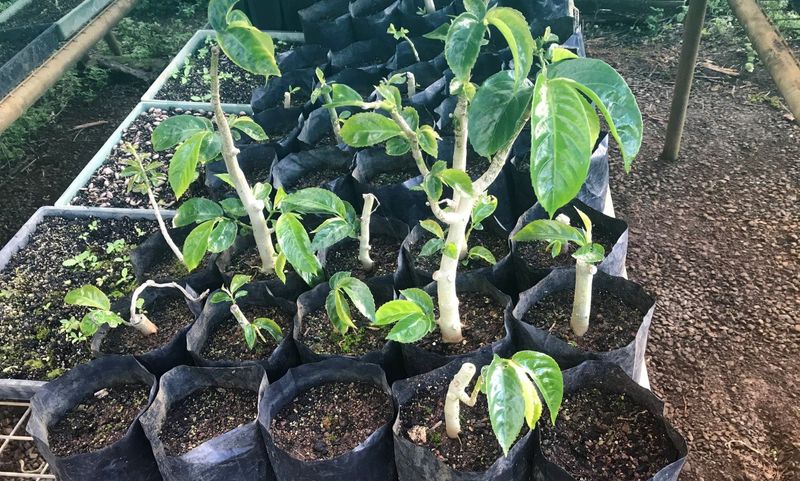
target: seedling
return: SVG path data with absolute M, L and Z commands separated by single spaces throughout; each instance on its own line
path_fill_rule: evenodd
M 332 103 L 332 93 L 336 90 L 340 88 L 338 84 L 328 84 L 323 72 L 320 68 L 316 68 L 315 73 L 319 83 L 317 87 L 312 92 L 310 99 L 312 103 L 316 103 L 320 98 L 326 106 Z M 335 107 L 327 107 L 333 132 L 338 142 L 341 142 L 340 129 L 341 129 L 339 117 Z
M 519 435 L 525 422 L 532 431 L 543 413 L 542 397 L 550 413 L 550 420 L 554 425 L 563 399 L 563 379 L 561 371 L 556 362 L 547 355 L 532 351 L 520 351 L 507 360 L 495 355 L 491 363 L 483 368 L 471 395 L 466 392 L 476 373 L 476 366 L 471 363 L 464 363 L 459 371 L 450 382 L 445 401 L 445 423 L 447 436 L 457 440 L 461 432 L 460 413 L 460 403 L 474 407 L 481 392 L 487 396 L 488 412 L 493 431 L 503 451 L 506 456 Z
M 386 33 L 393 36 L 397 40 L 403 40 L 407 42 L 412 50 L 412 51 L 417 62 L 421 62 L 420 56 L 413 41 L 408 37 L 409 30 L 403 27 L 397 28 L 391 22 Z M 409 97 L 413 95 L 409 95 Z
M 257 338 L 260 338 L 266 345 L 267 341 L 262 332 L 266 332 L 276 343 L 280 343 L 283 339 L 282 328 L 273 320 L 265 317 L 254 319 L 251 323 L 246 317 L 236 302 L 240 298 L 247 296 L 249 292 L 241 288 L 253 278 L 250 276 L 238 274 L 233 276 L 229 287 L 222 287 L 221 291 L 215 292 L 210 298 L 210 303 L 220 303 L 227 302 L 231 303 L 230 311 L 234 318 L 242 329 L 243 334 L 246 344 L 250 350 L 254 349 Z
M 573 331 L 577 336 L 582 336 L 588 331 L 591 306 L 593 277 L 597 271 L 596 264 L 602 261 L 606 255 L 603 245 L 592 242 L 592 223 L 587 215 L 576 208 L 577 213 L 581 218 L 584 226 L 582 230 L 571 226 L 569 217 L 561 213 L 555 220 L 544 219 L 533 221 L 522 228 L 513 238 L 518 241 L 544 241 L 549 243 L 547 247 L 554 257 L 566 252 L 571 241 L 579 247 L 571 255 L 576 261 L 574 299 L 570 324 Z
M 342 87 L 333 93 L 329 108 L 344 106 L 358 107 L 368 111 L 356 114 L 344 121 L 341 130 L 342 139 L 351 147 L 362 148 L 385 143 L 387 153 L 395 155 L 411 154 L 424 179 L 421 185 L 436 220 L 447 227 L 439 268 L 432 276 L 436 282 L 439 307 L 438 323 L 444 343 L 457 343 L 463 340 L 456 290 L 456 276 L 459 263 L 468 253 L 466 241 L 474 204 L 499 175 L 517 138 L 531 119 L 531 179 L 538 200 L 550 215 L 577 195 L 587 175 L 592 150 L 600 129 L 595 107 L 602 112 L 612 134 L 619 143 L 627 171 L 641 144 L 642 128 L 641 115 L 630 89 L 616 71 L 602 61 L 576 58 L 569 50 L 548 47 L 554 40 L 548 29 L 542 38 L 534 41 L 524 15 L 509 7 L 488 7 L 484 0 L 464 1 L 466 12 L 452 20 L 445 38 L 445 56 L 454 77 L 449 90 L 458 99 L 452 116 L 455 144 L 452 162 L 437 161 L 429 168 L 424 154 L 438 160 L 438 134 L 431 126 L 420 125 L 418 113 L 412 107 L 404 107 L 396 84 L 403 80 L 394 76 L 378 85 L 379 100 L 366 102 L 352 89 Z M 514 69 L 497 73 L 478 86 L 472 82 L 472 70 L 491 27 L 497 28 L 511 49 Z M 489 167 L 473 183 L 466 171 L 468 141 L 477 154 L 490 159 Z M 534 84 L 527 78 L 536 60 L 540 68 Z M 454 189 L 452 198 L 442 199 L 444 184 Z
M 351 276 L 349 272 L 340 272 L 332 275 L 329 281 L 330 291 L 326 298 L 325 307 L 329 318 L 334 328 L 339 334 L 346 335 L 351 328 L 357 331 L 358 327 L 352 319 L 350 303 L 369 321 L 374 322 L 376 317 L 375 303 L 372 294 L 366 284 Z
M 121 172 L 121 176 L 127 178 L 127 191 L 146 194 L 150 205 L 153 210 L 162 235 L 175 256 L 182 264 L 186 265 L 183 254 L 171 237 L 168 229 L 160 211 L 160 207 L 154 193 L 154 188 L 163 185 L 167 177 L 159 170 L 162 164 L 160 162 L 150 161 L 150 154 L 140 154 L 132 144 L 126 143 L 123 148 L 131 155 L 131 159 L 127 159 L 123 161 L 124 168 Z
M 403 299 L 392 300 L 384 304 L 377 310 L 375 324 L 379 326 L 394 325 L 387 335 L 387 339 L 402 343 L 413 343 L 422 339 L 436 328 L 433 299 L 424 291 L 416 287 L 399 291 Z
M 292 96 L 296 93 L 301 91 L 300 87 L 294 87 L 290 85 L 286 92 L 285 91 L 284 96 L 283 107 L 286 109 L 290 108 L 292 103 Z

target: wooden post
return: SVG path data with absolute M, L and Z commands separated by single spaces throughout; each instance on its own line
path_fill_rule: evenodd
M 661 156 L 663 160 L 673 161 L 678 159 L 688 105 L 700 43 L 707 5 L 707 0 L 690 0 L 688 11 L 685 17 L 681 56 L 679 61 L 664 149 Z

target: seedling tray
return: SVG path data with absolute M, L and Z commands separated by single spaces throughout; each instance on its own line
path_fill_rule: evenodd
M 142 97 L 142 102 L 164 101 L 162 100 L 156 100 L 156 96 L 168 80 L 183 67 L 184 61 L 188 58 L 204 43 L 207 38 L 215 35 L 215 30 L 198 30 L 158 77 Z M 305 42 L 305 36 L 300 32 L 266 31 L 273 39 L 287 42 L 300 44 Z M 223 104 L 224 107 L 243 110 L 251 108 L 249 104 Z M 206 105 L 199 102 L 184 101 L 187 106 L 194 105 Z M 197 107 L 185 107 L 188 108 L 199 108 Z
M 143 112 L 153 107 L 162 109 L 179 108 L 190 110 L 201 110 L 212 111 L 212 106 L 206 103 L 188 102 L 146 101 L 138 104 L 124 120 L 82 170 L 55 203 L 57 207 L 71 206 L 73 199 L 81 189 L 87 185 L 94 174 L 104 163 L 115 146 L 121 141 L 123 132 Z M 242 112 L 253 113 L 249 105 L 231 105 L 223 105 L 224 110 L 229 113 L 237 113 Z
M 41 207 L 33 215 L 8 242 L 0 251 L 0 271 L 4 270 L 12 257 L 24 248 L 31 237 L 36 231 L 37 227 L 45 217 L 59 217 L 71 219 L 93 217 L 103 219 L 129 217 L 129 218 L 155 220 L 155 216 L 153 210 L 137 209 L 129 209 L 109 208 L 101 209 L 90 207 Z M 0 400 L 29 400 L 47 381 L 0 378 Z M 161 211 L 165 218 L 169 218 L 174 215 L 174 211 Z

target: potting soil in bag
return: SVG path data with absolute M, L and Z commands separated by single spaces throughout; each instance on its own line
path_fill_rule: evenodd
M 31 401 L 32 413 L 26 429 L 34 439 L 37 448 L 60 481 L 158 481 L 162 479 L 155 462 L 150 445 L 142 430 L 139 417 L 156 394 L 156 378 L 131 356 L 108 356 L 77 367 L 41 388 Z M 124 385 L 143 385 L 149 392 L 149 398 L 131 421 L 130 427 L 122 438 L 103 448 L 90 452 L 62 457 L 56 456 L 51 448 L 50 437 L 54 426 L 80 404 L 103 390 Z
M 272 169 L 275 188 L 281 187 L 288 193 L 308 187 L 319 187 L 327 189 L 333 192 L 341 198 L 353 204 L 357 203 L 355 196 L 353 181 L 349 174 L 353 158 L 353 154 L 341 150 L 335 146 L 326 146 L 311 150 L 303 151 L 288 155 L 276 163 Z
M 523 327 L 523 331 L 518 338 L 523 349 L 530 349 L 543 352 L 554 358 L 562 368 L 569 368 L 587 360 L 601 360 L 618 365 L 633 379 L 642 379 L 645 368 L 645 355 L 649 331 L 655 307 L 655 300 L 639 285 L 621 277 L 610 276 L 600 271 L 593 278 L 592 309 L 588 333 L 581 338 L 572 339 L 573 335 L 569 329 L 569 315 L 571 311 L 575 277 L 575 269 L 556 269 L 532 288 L 520 294 L 519 300 L 512 315 L 522 322 L 515 325 Z M 552 315 L 547 316 L 548 329 L 531 325 L 528 312 L 542 301 L 563 292 L 558 309 L 565 319 L 559 321 L 558 330 L 552 326 Z M 606 348 L 602 350 L 582 348 L 582 343 L 603 341 Z M 598 330 L 602 324 L 603 334 L 598 341 L 592 341 L 592 329 Z M 607 345 L 615 338 L 625 339 L 617 345 Z M 560 331 L 565 334 L 555 334 Z
M 281 77 L 272 77 L 266 85 L 257 87 L 253 92 L 251 98 L 251 105 L 254 112 L 260 112 L 267 109 L 275 107 L 284 107 L 284 101 L 285 93 L 295 88 L 300 90 L 297 92 L 290 92 L 293 97 L 308 99 L 313 88 L 313 84 L 316 79 L 314 72 L 314 67 L 284 72 Z M 293 105 L 289 107 L 302 107 L 302 105 Z
M 268 387 L 260 398 L 259 409 L 259 423 L 272 464 L 281 481 L 392 481 L 397 479 L 392 443 L 391 420 L 394 416 L 393 402 L 388 422 L 377 429 L 355 448 L 336 457 L 309 461 L 299 459 L 277 446 L 272 434 L 272 422 L 284 408 L 309 389 L 332 383 L 366 383 L 391 397 L 391 392 L 383 372 L 379 366 L 340 358 L 300 366 L 292 369 L 281 379 Z
M 257 182 L 270 183 L 271 179 L 270 168 L 278 158 L 275 149 L 265 144 L 251 144 L 239 147 L 240 151 L 237 157 L 238 163 L 248 181 L 249 185 L 254 186 Z M 213 199 L 221 200 L 227 196 L 235 196 L 235 189 L 220 179 L 218 174 L 228 174 L 224 159 L 206 164 L 205 169 L 205 185 Z
M 334 51 L 342 49 L 355 41 L 355 35 L 352 25 L 352 19 L 349 13 L 349 0 L 321 0 L 299 11 L 298 12 L 307 44 L 318 44 L 326 47 Z
M 275 480 L 255 418 L 231 430 L 207 440 L 182 454 L 171 454 L 162 436 L 167 432 L 173 437 L 172 427 L 166 424 L 171 410 L 177 407 L 193 394 L 223 389 L 251 392 L 256 406 L 258 397 L 268 384 L 263 368 L 257 365 L 237 367 L 202 368 L 183 366 L 174 369 L 163 376 L 160 381 L 158 394 L 141 420 L 143 428 L 153 447 L 153 452 L 165 481 L 221 481 L 244 480 Z M 177 433 L 185 437 L 186 442 L 196 444 L 203 433 Z M 195 423 L 204 416 L 198 414 L 197 419 L 191 416 L 186 422 Z M 215 429 L 208 426 L 203 429 Z
M 419 396 L 438 396 L 444 402 L 450 382 L 466 361 L 476 365 L 478 371 L 493 360 L 491 353 L 482 353 L 471 357 L 461 358 L 428 373 L 394 383 L 392 391 L 398 404 L 398 415 L 393 427 L 395 457 L 400 481 L 436 480 L 459 481 L 530 481 L 533 455 L 538 437 L 538 432 L 528 430 L 513 446 L 505 457 L 497 444 L 497 459 L 483 470 L 458 470 L 442 460 L 441 455 L 426 444 L 436 436 L 440 439 L 437 451 L 447 443 L 460 442 L 447 439 L 443 426 L 444 418 L 436 420 L 412 418 L 414 400 Z M 486 440 L 465 439 L 472 433 L 462 432 L 465 437 L 463 448 L 471 447 L 472 442 L 498 443 L 492 433 Z M 480 402 L 473 407 L 460 405 L 462 423 L 469 410 L 487 409 L 485 402 Z M 423 409 L 426 415 L 435 414 L 438 407 Z M 423 440 L 416 431 L 421 425 L 426 432 Z M 464 462 L 474 462 L 471 450 L 463 453 L 469 458 Z M 417 443 L 409 439 L 412 435 L 417 437 Z M 488 411 L 482 414 L 488 419 Z M 462 425 L 462 429 L 467 429 L 469 425 Z M 481 428 L 486 429 L 488 421 Z
M 580 479 L 584 479 L 585 472 L 602 473 L 596 479 L 627 479 L 635 470 L 641 480 L 647 475 L 649 481 L 677 481 L 688 454 L 687 442 L 670 424 L 663 414 L 663 403 L 652 392 L 637 385 L 617 366 L 607 363 L 590 361 L 564 372 L 564 387 L 565 399 L 555 427 L 548 426 L 541 428 L 541 450 L 537 452 L 534 464 L 534 479 L 545 481 L 575 481 L 576 479 L 547 457 L 553 440 L 553 434 L 565 429 L 565 424 L 573 424 L 572 431 L 584 432 L 589 436 L 602 436 L 608 443 L 580 443 L 581 449 L 580 453 L 571 452 L 582 466 Z M 569 409 L 570 399 L 592 390 L 609 395 L 606 399 L 616 403 L 625 403 L 629 412 L 623 413 L 613 413 L 610 406 L 598 406 L 598 413 L 584 412 L 571 413 L 569 420 L 563 417 L 564 408 Z M 603 466 L 586 466 L 592 459 L 592 449 L 605 451 L 596 457 L 602 458 Z M 650 460 L 650 466 L 624 466 L 637 458 Z M 638 442 L 647 437 L 647 445 L 624 445 L 629 437 Z M 563 456 L 570 457 L 571 446 L 562 446 L 558 449 L 567 452 Z M 593 426 L 577 424 L 587 418 Z M 608 419 L 621 414 L 617 419 Z M 612 449 L 614 454 L 607 454 Z

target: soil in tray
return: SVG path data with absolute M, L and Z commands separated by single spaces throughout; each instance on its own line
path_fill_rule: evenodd
M 349 170 L 342 168 L 337 169 L 333 168 L 327 168 L 325 169 L 317 170 L 310 172 L 298 179 L 296 183 L 289 188 L 286 192 L 294 192 L 305 188 L 314 187 L 318 187 L 337 178 L 345 176 L 349 174 Z
M 146 308 L 147 317 L 159 328 L 156 333 L 145 336 L 134 329 L 126 326 L 111 329 L 103 340 L 100 350 L 105 353 L 141 355 L 168 344 L 176 334 L 194 320 L 193 316 L 184 298 L 177 296 L 157 299 L 150 307 Z
M 358 357 L 373 351 L 380 351 L 387 342 L 386 337 L 389 329 L 383 329 L 372 326 L 370 321 L 354 308 L 351 309 L 352 318 L 358 329 L 350 329 L 344 336 L 335 330 L 324 307 L 305 315 L 303 319 L 303 330 L 298 339 L 315 353 Z
M 420 174 L 418 170 L 413 166 L 408 166 L 402 169 L 379 173 L 367 181 L 368 184 L 376 186 L 385 186 L 401 184 L 408 180 L 419 176 Z
M 460 415 L 462 431 L 458 439 L 451 439 L 447 436 L 444 421 L 444 403 L 450 379 L 442 379 L 435 383 L 420 387 L 412 398 L 402 407 L 400 416 L 402 434 L 413 443 L 428 448 L 439 459 L 453 469 L 469 472 L 481 472 L 492 466 L 503 454 L 499 444 L 493 433 L 488 414 L 488 407 L 485 395 L 479 395 L 474 408 L 461 404 Z M 526 435 L 528 428 L 524 425 L 520 436 Z M 474 379 L 467 391 L 471 394 L 474 384 Z
M 159 100 L 210 102 L 210 78 L 209 73 L 211 57 L 211 47 L 217 43 L 210 36 L 198 49 L 194 51 L 165 83 L 154 97 Z M 257 87 L 264 85 L 264 77 L 247 72 L 236 65 L 221 52 L 220 59 L 220 91 L 222 102 L 232 104 L 249 104 L 253 90 Z M 291 50 L 291 43 L 275 40 L 275 55 Z
M 257 416 L 258 393 L 247 389 L 208 387 L 196 391 L 172 406 L 168 412 L 159 436 L 168 456 L 180 456 L 209 440 L 233 430 L 238 427 L 254 421 Z
M 219 324 L 212 330 L 206 343 L 201 353 L 202 357 L 208 360 L 218 361 L 233 360 L 239 361 L 250 360 L 254 361 L 267 359 L 279 345 L 272 337 L 265 333 L 266 344 L 261 338 L 257 338 L 255 346 L 252 350 L 247 347 L 242 330 L 232 316 Z M 272 306 L 256 306 L 241 304 L 240 307 L 246 318 L 251 322 L 258 318 L 266 317 L 273 320 L 280 326 L 284 337 L 290 336 L 293 322 L 292 315 Z
M 482 246 L 486 248 L 494 255 L 497 261 L 509 254 L 510 250 L 508 242 L 506 238 L 498 235 L 486 229 L 481 230 L 473 230 L 468 241 L 468 247 Z M 441 259 L 441 252 L 427 256 L 419 256 L 422 248 L 428 240 L 432 239 L 434 236 L 426 231 L 424 237 L 412 246 L 411 251 L 414 258 L 414 267 L 419 270 L 424 272 L 431 273 L 438 269 Z M 465 259 L 467 263 L 460 266 L 459 269 L 470 270 L 491 267 L 484 259 Z
M 54 426 L 50 429 L 48 437 L 50 448 L 56 456 L 63 457 L 96 451 L 109 446 L 123 438 L 135 418 L 147 405 L 151 388 L 143 384 L 124 384 L 103 389 L 86 397 L 82 402 L 71 410 Z
M 573 244 L 569 244 L 567 249 L 554 258 L 550 252 L 546 250 L 548 243 L 540 241 L 532 242 L 517 242 L 516 247 L 518 254 L 525 262 L 529 266 L 535 268 L 547 269 L 561 267 L 574 267 L 575 261 L 571 254 L 578 248 Z M 602 245 L 605 251 L 606 256 L 610 254 L 617 240 L 612 234 L 605 230 L 593 227 L 592 232 L 593 242 Z M 571 224 L 575 227 L 583 229 L 583 227 L 577 213 L 573 215 L 568 211 L 570 210 L 574 213 L 574 209 L 567 209 L 567 214 L 572 220 Z
M 326 269 L 331 275 L 338 272 L 351 272 L 352 276 L 361 280 L 377 277 L 391 275 L 396 271 L 398 254 L 402 242 L 383 236 L 376 236 L 372 235 L 370 239 L 370 257 L 374 262 L 373 269 L 368 272 L 364 270 L 358 259 L 359 242 L 354 239 L 348 239 L 330 249 L 327 254 L 326 261 Z
M 123 161 L 133 158 L 124 148 L 125 143 L 129 143 L 136 147 L 139 153 L 150 155 L 150 161 L 161 162 L 159 170 L 165 177 L 165 182 L 153 189 L 161 208 L 174 209 L 179 205 L 166 179 L 170 160 L 174 153 L 174 149 L 158 152 L 154 151 L 151 142 L 152 131 L 167 118 L 184 114 L 211 117 L 211 113 L 200 111 L 194 112 L 178 108 L 165 110 L 157 108 L 151 108 L 138 116 L 122 133 L 122 138 L 113 149 L 100 168 L 94 172 L 87 185 L 79 191 L 72 201 L 72 205 L 82 205 L 102 207 L 150 208 L 147 195 L 127 191 L 128 179 L 120 175 L 124 167 Z M 201 175 L 192 185 L 183 199 L 206 195 Z
M 302 393 L 277 414 L 271 423 L 271 432 L 275 445 L 297 459 L 308 461 L 331 459 L 351 451 L 364 441 L 375 431 L 392 420 L 394 413 L 393 405 L 389 396 L 377 387 L 366 383 L 354 382 L 350 383 L 330 383 L 312 388 Z
M 36 32 L 31 32 L 16 36 L 13 38 L 4 40 L 0 40 L 0 67 L 16 55 L 21 50 L 24 48 L 40 34 Z
M 465 354 L 491 344 L 504 338 L 506 334 L 505 329 L 504 316 L 505 308 L 499 304 L 493 299 L 481 293 L 466 292 L 458 294 L 459 308 L 462 321 L 462 333 L 464 338 L 462 342 L 455 344 L 442 342 L 440 332 L 438 328 L 416 343 L 417 347 L 427 351 L 447 356 Z M 433 297 L 435 313 L 437 319 L 439 314 L 437 297 Z
M 642 481 L 652 478 L 658 470 L 676 460 L 678 455 L 671 443 L 663 426 L 656 417 L 621 394 L 603 392 L 596 389 L 586 389 L 570 395 L 566 395 L 554 427 L 548 422 L 540 422 L 543 453 L 548 459 L 566 470 L 578 481 L 617 481 L 621 480 Z
M 0 24 L 0 28 L 4 29 L 52 23 L 58 20 L 74 8 L 80 4 L 83 0 L 35 0 L 23 8 L 5 22 Z
M 0 277 L 0 376 L 8 378 L 43 380 L 51 379 L 90 358 L 89 342 L 71 343 L 60 330 L 62 319 L 81 318 L 86 314 L 86 308 L 66 306 L 63 300 L 68 290 L 87 284 L 95 284 L 101 279 L 101 289 L 115 301 L 134 290 L 133 269 L 128 257 L 131 250 L 157 229 L 155 221 L 123 219 L 70 219 L 46 217 L 38 226 L 25 248 L 13 256 Z M 86 259 L 83 266 L 66 267 L 61 263 L 87 251 L 97 259 Z M 107 253 L 108 244 L 116 241 L 121 252 Z
M 572 289 L 560 291 L 544 298 L 531 307 L 525 315 L 525 321 L 543 330 L 548 331 L 569 343 L 587 351 L 604 352 L 624 347 L 634 340 L 644 316 L 639 310 L 626 304 L 611 292 L 595 288 L 593 290 L 589 329 L 583 337 L 577 337 L 570 327 L 570 322 L 574 293 Z

